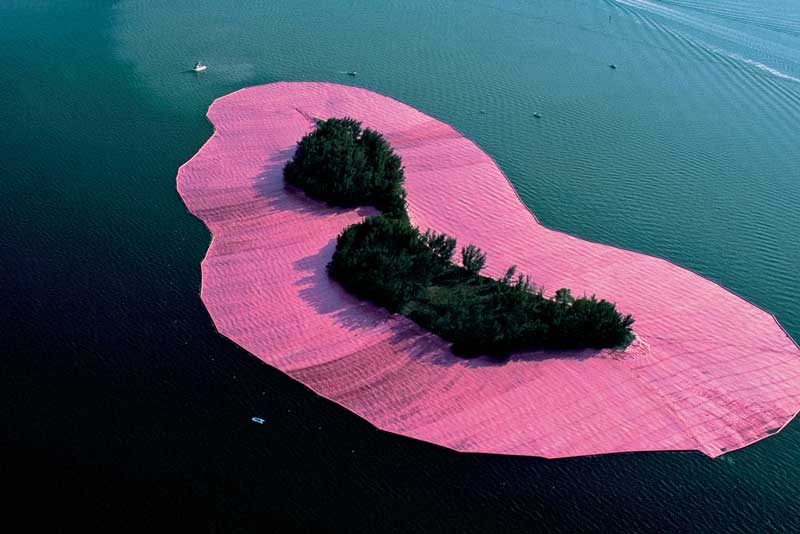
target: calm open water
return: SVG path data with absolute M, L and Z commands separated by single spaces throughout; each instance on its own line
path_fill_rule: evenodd
M 743 532 L 800 532 L 800 421 L 761 443 L 712 461 L 697 453 L 645 453 L 562 460 L 463 455 L 385 433 L 313 394 L 216 334 L 199 298 L 199 266 L 210 235 L 186 210 L 175 191 L 175 171 L 212 133 L 203 113 L 213 99 L 244 86 L 280 80 L 323 80 L 352 83 L 392 96 L 455 126 L 494 156 L 541 222 L 576 235 L 668 258 L 721 283 L 775 313 L 794 338 L 800 338 L 800 7 L 796 0 L 587 0 L 221 1 L 8 1 L 0 2 L 0 318 L 2 322 L 2 481 L 16 496 L 3 503 L 9 512 L 35 503 L 28 525 L 192 528 L 201 531 L 356 531 Z M 199 59 L 210 66 L 202 76 L 187 71 Z M 262 427 L 249 422 L 254 414 L 268 420 Z

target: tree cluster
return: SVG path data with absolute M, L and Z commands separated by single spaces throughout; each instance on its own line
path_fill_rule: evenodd
M 410 318 L 426 329 L 453 343 L 453 352 L 465 356 L 485 354 L 501 357 L 514 352 L 541 349 L 611 348 L 624 346 L 632 340 L 633 317 L 620 315 L 613 303 L 591 297 L 574 298 L 568 289 L 559 289 L 551 299 L 512 266 L 500 280 L 480 275 L 486 260 L 485 254 L 472 244 L 460 249 L 460 266 L 452 260 L 457 246 L 455 238 L 429 230 L 423 233 L 409 223 L 405 210 L 405 193 L 402 188 L 403 176 L 400 159 L 380 134 L 367 129 L 362 132 L 360 124 L 352 119 L 330 119 L 317 122 L 317 129 L 302 139 L 294 158 L 285 168 L 286 181 L 303 189 L 311 196 L 339 206 L 374 205 L 384 212 L 382 216 L 370 217 L 345 229 L 338 238 L 335 252 L 328 266 L 328 274 L 350 292 L 373 303 Z
M 372 205 L 384 213 L 405 218 L 405 191 L 403 187 L 403 172 L 400 159 L 380 133 L 368 128 L 362 131 L 361 124 L 350 118 L 331 118 L 325 121 L 317 120 L 315 130 L 302 138 L 298 144 L 295 156 L 284 168 L 284 177 L 288 183 L 302 189 L 311 197 L 339 207 L 353 207 Z
M 568 349 L 618 347 L 630 342 L 633 319 L 629 316 L 622 317 L 612 303 L 594 298 L 574 298 L 567 289 L 559 289 L 553 298 L 548 298 L 525 277 L 517 274 L 513 265 L 499 281 L 479 274 L 486 257 L 477 247 L 470 245 L 461 249 L 461 266 L 452 262 L 457 242 L 445 234 L 423 233 L 399 219 L 378 215 L 347 228 L 338 238 L 336 250 L 328 267 L 328 273 L 351 293 L 412 319 L 426 329 L 453 343 L 453 352 L 464 356 L 486 354 L 501 357 L 514 352 L 548 348 Z

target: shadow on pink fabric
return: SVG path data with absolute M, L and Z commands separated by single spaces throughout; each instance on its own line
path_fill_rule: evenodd
M 191 212 L 204 221 L 214 237 L 202 266 L 201 297 L 219 332 L 262 360 L 384 430 L 461 451 L 536 456 L 551 458 L 634 451 L 697 450 L 711 457 L 751 444 L 782 429 L 800 408 L 800 350 L 774 317 L 716 284 L 664 260 L 587 241 L 543 227 L 521 201 L 493 159 L 451 127 L 407 105 L 364 89 L 327 83 L 278 83 L 244 89 L 215 100 L 207 114 L 216 131 L 199 152 L 178 171 L 178 191 Z M 284 186 L 282 171 L 301 137 L 313 128 L 313 119 L 347 116 L 383 133 L 405 165 L 408 210 L 414 224 L 456 236 L 461 244 L 474 243 L 488 253 L 487 275 L 498 276 L 512 263 L 546 288 L 570 287 L 575 295 L 594 294 L 616 303 L 619 310 L 634 315 L 637 340 L 625 351 L 536 352 L 516 355 L 501 365 L 487 358 L 465 360 L 453 356 L 447 343 L 404 318 L 354 298 L 329 279 L 325 270 L 341 230 L 375 211 L 332 209 Z

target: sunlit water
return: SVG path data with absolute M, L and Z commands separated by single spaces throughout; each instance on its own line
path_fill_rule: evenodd
M 695 453 L 636 454 L 556 461 L 457 454 L 383 433 L 321 399 L 216 335 L 199 300 L 199 263 L 208 244 L 209 234 L 185 209 L 174 190 L 176 170 L 212 132 L 203 115 L 212 99 L 244 86 L 280 80 L 325 80 L 358 85 L 392 96 L 453 125 L 494 157 L 542 223 L 587 238 L 662 256 L 713 279 L 772 312 L 795 338 L 800 338 L 800 170 L 800 4 L 793 1 L 516 1 L 186 2 L 146 0 L 116 2 L 13 2 L 0 4 L 0 164 L 4 197 L 0 207 L 0 317 L 6 326 L 1 399 L 8 413 L 3 438 L 8 450 L 37 453 L 48 464 L 99 468 L 114 488 L 134 479 L 194 497 L 179 501 L 188 507 L 200 502 L 238 527 L 246 517 L 306 528 L 403 530 L 592 530 L 733 531 L 797 530 L 800 511 L 800 431 L 797 423 L 768 440 L 713 461 Z M 205 74 L 189 72 L 198 59 L 209 65 Z M 267 419 L 263 426 L 250 423 L 253 414 Z

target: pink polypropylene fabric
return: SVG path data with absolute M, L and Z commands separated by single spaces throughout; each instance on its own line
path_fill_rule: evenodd
M 207 144 L 178 172 L 178 190 L 192 213 L 204 221 L 214 236 L 202 268 L 202 298 L 219 332 L 266 362 L 380 428 L 461 451 L 541 456 L 550 458 L 631 451 L 698 450 L 711 457 L 748 445 L 783 428 L 800 408 L 800 351 L 773 316 L 708 280 L 659 258 L 589 242 L 541 226 L 520 200 L 493 159 L 449 126 L 397 101 L 363 89 L 326 83 L 276 83 L 241 90 L 216 100 L 207 113 L 216 130 Z M 571 288 L 574 294 L 594 294 L 616 303 L 620 311 L 634 315 L 637 341 L 625 351 L 539 352 L 517 355 L 501 365 L 484 358 L 465 360 L 453 356 L 446 343 L 407 320 L 352 297 L 327 277 L 325 269 L 340 231 L 373 211 L 332 209 L 284 186 L 282 171 L 300 138 L 313 128 L 312 118 L 352 117 L 383 133 L 404 161 L 409 213 L 415 225 L 456 236 L 461 244 L 473 243 L 488 253 L 487 273 L 497 277 L 512 263 L 546 289 Z

